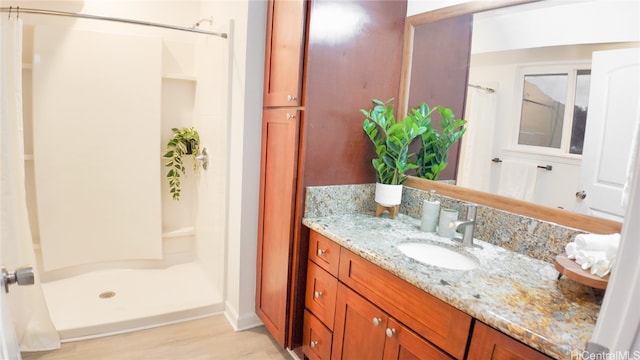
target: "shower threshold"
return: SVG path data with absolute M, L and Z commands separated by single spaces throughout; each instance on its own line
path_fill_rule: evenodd
M 192 262 L 161 269 L 115 269 L 96 271 L 50 282 L 41 283 L 51 318 L 63 342 L 85 339 L 138 330 L 213 315 L 223 311 L 222 297 L 208 282 L 200 263 Z

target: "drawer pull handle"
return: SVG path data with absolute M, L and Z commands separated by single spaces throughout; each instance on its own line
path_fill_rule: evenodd
M 316 341 L 311 341 L 310 343 L 310 347 L 313 348 L 314 348 L 318 346 L 318 342 Z
M 396 333 L 396 332 L 395 328 L 388 328 L 387 327 L 386 332 L 387 337 L 393 337 Z
M 296 99 L 296 97 L 291 95 L 288 95 L 287 97 L 287 101 L 290 102 L 295 101 Z
M 295 118 L 295 115 L 293 115 L 289 113 L 286 114 L 286 119 L 289 120 Z
M 326 250 L 324 249 L 319 248 L 317 251 L 317 255 L 320 256 L 324 256 L 326 254 Z
M 315 291 L 314 294 L 314 298 L 318 299 L 322 297 L 323 295 L 324 294 L 320 291 Z
M 377 327 L 378 326 L 382 323 L 382 319 L 380 318 L 373 318 L 373 325 Z

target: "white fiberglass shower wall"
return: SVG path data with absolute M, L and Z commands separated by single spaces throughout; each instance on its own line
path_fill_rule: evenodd
M 228 92 L 229 74 L 229 40 L 215 36 L 103 21 L 40 15 L 20 14 L 25 23 L 23 80 L 27 193 L 33 239 L 38 251 L 40 274 L 52 319 L 64 339 L 121 331 L 223 311 L 225 251 Z M 187 27 L 202 19 L 200 29 L 227 33 L 230 27 L 227 19 L 215 19 L 215 14 L 202 14 L 200 2 L 123 1 L 41 2 L 13 4 L 9 1 L 1 4 L 90 14 L 163 23 Z M 209 168 L 194 175 L 190 161 L 186 163 L 187 175 L 182 177 L 182 196 L 180 201 L 172 200 L 166 183 L 163 153 L 173 127 L 192 127 L 200 131 L 201 145 L 209 151 Z M 87 303 L 75 303 L 86 297 Z

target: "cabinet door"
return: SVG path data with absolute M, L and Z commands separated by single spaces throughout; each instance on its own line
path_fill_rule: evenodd
M 305 0 L 269 0 L 267 27 L 267 40 L 265 73 L 264 106 L 268 107 L 283 106 L 300 106 L 300 102 L 302 67 L 302 61 L 304 52 Z
M 258 243 L 256 299 L 256 312 L 279 344 L 284 347 L 286 333 L 288 288 L 289 284 L 290 251 L 291 247 L 297 160 L 299 111 L 266 109 L 263 113 L 262 150 Z
M 388 319 L 387 315 L 375 306 L 342 284 L 338 285 L 332 354 L 332 360 L 366 359 L 371 360 L 382 359 L 385 339 L 385 332 Z
M 387 337 L 384 352 L 384 360 L 451 360 L 453 358 L 440 350 L 430 343 L 400 324 L 395 319 L 390 318 L 387 325 L 386 332 Z
M 477 320 L 473 330 L 471 343 L 468 356 L 468 360 L 551 360 L 551 358 L 488 326 L 478 321 Z

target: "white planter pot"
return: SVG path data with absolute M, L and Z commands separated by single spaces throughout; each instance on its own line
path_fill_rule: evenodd
M 396 206 L 401 204 L 403 185 L 390 185 L 386 184 L 376 183 L 375 194 L 375 202 L 380 205 L 386 207 Z

